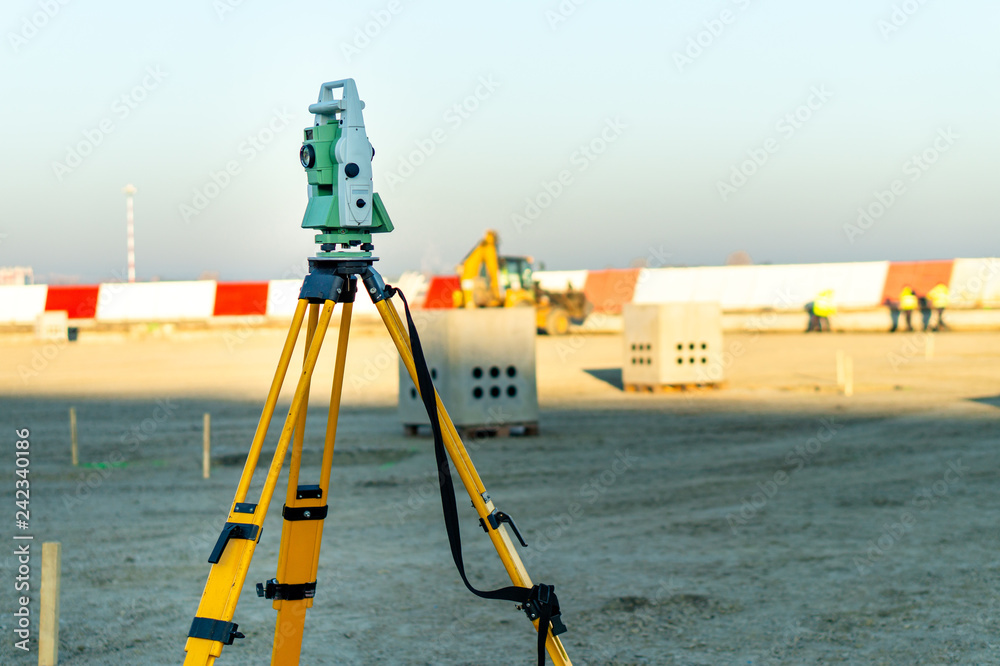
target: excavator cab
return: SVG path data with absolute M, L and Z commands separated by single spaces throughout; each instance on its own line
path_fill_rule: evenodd
M 508 307 L 535 304 L 535 299 L 531 257 L 499 257 L 499 279 L 504 297 L 504 307 Z

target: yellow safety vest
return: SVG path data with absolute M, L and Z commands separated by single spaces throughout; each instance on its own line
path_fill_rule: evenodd
M 915 310 L 918 306 L 918 300 L 911 288 L 904 288 L 901 293 L 900 300 L 900 310 Z
M 836 309 L 834 303 L 833 294 L 833 290 L 827 290 L 820 293 L 815 300 L 813 306 L 813 314 L 819 317 L 828 317 L 836 313 Z
M 931 302 L 932 307 L 940 309 L 947 307 L 949 300 L 949 288 L 941 282 L 928 292 L 928 296 Z

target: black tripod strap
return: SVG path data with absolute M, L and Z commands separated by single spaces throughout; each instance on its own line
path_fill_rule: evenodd
M 457 507 L 453 482 L 441 431 L 435 391 L 409 307 L 405 297 L 400 290 L 386 285 L 387 296 L 399 295 L 404 305 L 419 391 L 432 428 L 444 519 L 450 546 L 455 564 L 466 587 L 474 594 L 482 598 L 511 601 L 522 605 L 531 619 L 538 619 L 538 666 L 543 666 L 545 662 L 545 644 L 551 620 L 560 613 L 553 585 L 536 585 L 531 588 L 512 586 L 486 591 L 476 589 L 469 581 L 465 572 Z

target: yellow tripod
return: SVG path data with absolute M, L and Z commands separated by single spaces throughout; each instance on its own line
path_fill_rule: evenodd
M 187 666 L 213 665 L 225 646 L 242 636 L 232 619 L 289 446 L 291 457 L 276 578 L 257 586 L 258 594 L 272 600 L 277 613 L 271 664 L 292 665 L 299 663 L 306 611 L 313 603 L 324 519 L 327 514 L 328 491 L 354 297 L 359 278 L 376 307 L 432 418 L 443 498 L 450 494 L 451 503 L 445 502 L 445 516 L 455 560 L 465 584 L 478 596 L 516 601 L 538 630 L 539 660 L 543 662 L 546 651 L 555 666 L 572 664 L 557 634 L 564 631 L 552 586 L 533 584 L 503 523 L 512 521 L 493 505 L 462 441 L 431 382 L 408 311 L 409 334 L 390 298 L 396 290 L 386 286 L 372 266 L 373 258 L 313 258 L 310 265 L 281 355 L 226 523 L 209 559 L 212 567 L 185 646 Z M 336 303 L 343 304 L 319 485 L 299 485 L 299 472 L 308 399 L 313 371 Z M 454 466 L 514 586 L 486 593 L 474 589 L 464 575 L 460 542 L 456 553 L 457 525 L 451 481 L 444 450 Z M 257 503 L 247 502 L 247 493 L 307 309 L 306 352 L 294 396 Z

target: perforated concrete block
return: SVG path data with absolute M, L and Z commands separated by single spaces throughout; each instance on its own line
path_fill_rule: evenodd
M 720 305 L 714 302 L 687 302 L 683 303 L 627 304 L 624 310 L 624 353 L 622 379 L 625 385 L 655 386 L 718 383 L 723 380 L 724 370 L 722 363 L 722 315 Z
M 536 321 L 534 307 L 447 310 L 425 310 L 414 313 L 423 350 L 436 387 L 449 414 L 457 426 L 498 427 L 538 422 L 535 350 Z M 400 361 L 399 415 L 404 426 L 430 424 L 410 375 Z

